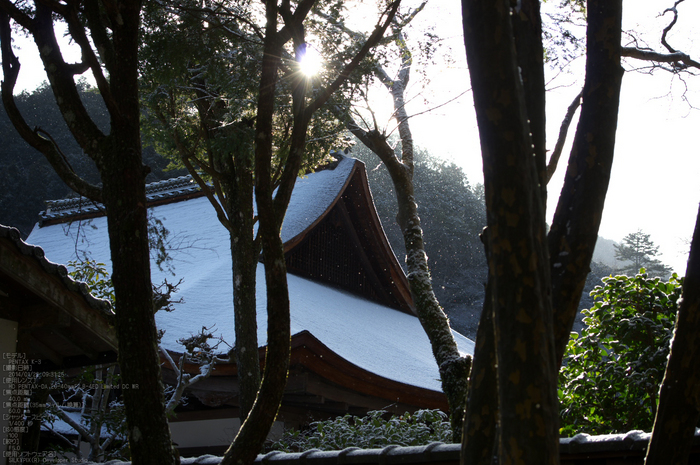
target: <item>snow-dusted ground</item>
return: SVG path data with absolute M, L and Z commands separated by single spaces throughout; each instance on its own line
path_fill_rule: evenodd
M 332 350 L 355 365 L 381 376 L 407 384 L 440 391 L 439 373 L 427 338 L 417 318 L 325 285 L 288 274 L 291 306 L 291 334 L 307 330 Z M 182 351 L 176 340 L 198 332 L 202 327 L 213 328 L 229 345 L 234 343 L 232 280 L 229 234 L 217 219 L 213 208 L 204 197 L 156 207 L 152 212 L 170 232 L 172 266 L 174 274 L 152 267 L 152 280 L 156 284 L 166 279 L 171 283 L 183 279 L 176 297 L 184 300 L 172 313 L 159 312 L 156 316 L 158 328 L 166 331 L 161 344 L 167 349 Z M 334 170 L 321 171 L 298 180 L 283 227 L 282 236 L 286 242 L 301 233 L 332 205 L 353 168 L 354 160 L 345 158 Z M 34 228 L 26 242 L 43 247 L 48 260 L 63 264 L 76 259 L 76 252 L 86 251 L 90 257 L 111 267 L 107 236 L 107 222 L 105 217 L 92 219 L 88 225 L 62 224 Z M 258 266 L 258 338 L 261 345 L 266 343 L 266 305 L 263 268 Z M 473 354 L 474 342 L 455 332 L 460 351 Z

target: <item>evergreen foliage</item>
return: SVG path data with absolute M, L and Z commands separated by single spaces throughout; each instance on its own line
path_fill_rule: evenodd
M 368 449 L 385 447 L 389 445 L 412 446 L 425 445 L 434 442 L 450 442 L 452 431 L 446 414 L 438 410 L 419 410 L 412 414 L 406 413 L 400 416 L 392 415 L 388 420 L 386 410 L 369 411 L 366 417 L 347 415 L 327 420 L 310 423 L 308 430 L 287 430 L 281 439 L 272 445 L 270 449 L 288 452 L 298 452 L 312 449 L 329 450 L 340 450 L 350 447 L 358 447 Z
M 681 293 L 682 279 L 675 274 L 666 282 L 642 272 L 633 277 L 619 276 L 603 278 L 604 285 L 596 287 L 591 294 L 596 302 L 590 310 L 583 310 L 586 327 L 580 334 L 572 333 L 560 374 L 561 432 L 568 437 L 578 433 L 603 434 L 624 432 L 635 429 L 651 431 L 656 411 L 658 390 L 663 378 Z
M 670 275 L 672 269 L 655 258 L 658 254 L 659 249 L 650 238 L 650 235 L 639 230 L 625 236 L 621 245 L 615 245 L 615 259 L 626 263 L 618 272 L 631 276 L 634 275 L 643 267 L 649 275 L 664 278 Z

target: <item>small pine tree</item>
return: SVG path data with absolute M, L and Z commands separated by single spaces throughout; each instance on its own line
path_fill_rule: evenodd
M 614 245 L 615 249 L 615 258 L 626 264 L 618 272 L 629 276 L 633 276 L 637 274 L 641 268 L 645 269 L 647 274 L 654 277 L 666 278 L 671 274 L 672 269 L 654 257 L 658 255 L 659 246 L 656 246 L 649 236 L 651 235 L 644 233 L 641 229 L 624 237 L 621 245 Z

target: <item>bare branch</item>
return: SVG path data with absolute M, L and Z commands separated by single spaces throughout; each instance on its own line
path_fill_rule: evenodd
M 56 415 L 70 426 L 87 442 L 91 444 L 94 444 L 94 439 L 86 428 L 78 423 L 69 416 L 56 402 L 50 394 L 48 399 L 51 404 L 56 408 Z
M 641 49 L 634 47 L 622 47 L 621 52 L 621 56 L 658 63 L 673 63 L 673 68 L 669 71 L 677 72 L 686 71 L 690 68 L 700 69 L 700 62 L 693 59 L 688 55 L 682 52 L 676 51 L 667 54 L 656 52 L 652 50 Z
M 677 51 L 669 45 L 666 39 L 668 33 L 675 25 L 678 19 L 678 15 L 677 6 L 685 0 L 677 0 L 673 7 L 668 8 L 661 14 L 664 15 L 668 12 L 673 12 L 673 18 L 669 25 L 663 29 L 661 40 L 661 42 L 671 54 Z
M 308 106 L 306 111 L 310 115 L 323 105 L 338 88 L 343 84 L 350 74 L 359 64 L 369 52 L 382 38 L 386 30 L 391 23 L 400 5 L 400 0 L 395 0 L 385 12 L 386 18 L 383 24 L 379 24 L 353 59 L 339 74 L 336 80 L 331 84 L 320 92 L 318 97 Z
M 581 102 L 582 90 L 574 99 L 568 108 L 560 127 L 559 135 L 546 170 L 546 182 L 549 183 L 555 171 L 563 149 L 568 131 L 574 115 Z

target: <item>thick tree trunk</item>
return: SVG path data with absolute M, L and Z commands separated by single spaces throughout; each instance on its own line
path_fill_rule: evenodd
M 67 184 L 81 193 L 104 203 L 107 214 L 116 301 L 116 331 L 119 342 L 119 357 L 123 383 L 129 388 L 123 390 L 132 460 L 136 464 L 174 464 L 175 459 L 165 412 L 154 322 L 147 227 L 145 188 L 145 171 L 142 164 L 139 120 L 140 116 L 138 96 L 138 51 L 141 1 L 120 1 L 105 11 L 99 11 L 91 1 L 81 10 L 74 4 L 37 3 L 34 16 L 3 0 L 0 7 L 32 35 L 38 48 L 59 108 L 73 136 L 98 167 L 103 183 L 101 190 L 80 180 L 65 163 L 56 158 L 61 154 L 55 147 L 47 146 L 28 126 L 14 106 L 12 92 L 18 69 L 18 62 L 7 45 L 10 38 L 9 21 L 2 20 L 3 67 L 7 81 L 3 83 L 3 100 L 19 133 L 51 161 L 57 172 Z M 111 117 L 110 135 L 105 136 L 90 118 L 81 102 L 75 83 L 75 74 L 86 71 L 90 65 Z M 72 66 L 65 63 L 55 36 L 53 21 L 57 14 L 68 22 L 71 35 L 83 48 L 84 68 Z M 100 49 L 111 79 L 107 82 L 97 58 L 91 51 L 93 46 Z M 94 43 L 88 42 L 85 18 Z M 106 19 L 112 20 L 107 34 Z
M 128 387 L 123 393 L 131 453 L 134 464 L 173 464 L 175 460 L 164 405 L 163 387 L 160 374 L 160 363 L 157 353 L 157 333 L 154 321 L 148 240 L 144 172 L 141 159 L 137 112 L 131 128 L 121 138 L 121 130 L 115 130 L 115 134 L 106 140 L 104 150 L 111 150 L 110 156 L 105 156 L 101 169 L 113 267 L 112 277 L 116 299 L 116 331 L 119 342 L 119 360 L 122 376 L 122 383 Z
M 656 465 L 669 464 L 678 465 L 688 463 L 696 427 L 700 418 L 700 211 L 699 211 L 693 236 L 688 264 L 683 286 L 682 298 L 673 337 L 670 354 L 659 396 L 659 403 L 652 434 L 645 462 L 646 465 Z
M 119 359 L 123 383 L 130 388 L 123 390 L 131 455 L 134 464 L 172 464 L 176 461 L 166 417 L 153 308 L 145 188 L 145 170 L 142 163 L 140 132 L 140 107 L 138 99 L 138 48 L 140 3 L 136 2 L 128 8 L 123 7 L 120 13 L 124 19 L 124 25 L 114 31 L 114 66 L 119 72 L 112 73 L 110 83 L 111 94 L 119 97 L 119 114 L 112 114 L 112 132 L 100 147 L 103 156 L 97 161 L 103 183 L 103 196 L 107 213 L 113 271 L 112 277 L 116 299 L 116 330 L 119 341 Z
M 586 278 L 590 270 L 590 263 L 597 238 L 612 166 L 618 114 L 620 90 L 623 70 L 620 64 L 621 26 L 622 9 L 621 0 L 588 0 L 588 14 L 586 76 L 582 94 L 583 104 L 564 184 L 548 237 L 548 243 L 550 254 L 556 355 L 557 363 L 561 363 L 577 311 Z
M 538 177 L 540 184 L 541 195 L 546 199 L 546 116 L 544 62 L 542 35 L 542 25 L 540 11 L 540 0 L 521 0 L 512 15 L 512 20 L 518 65 L 523 84 L 525 102 L 538 170 Z
M 544 160 L 535 156 L 520 73 L 515 48 L 509 1 L 489 2 L 462 0 L 466 52 L 472 84 L 483 157 L 487 215 L 487 230 L 490 295 L 494 316 L 499 408 L 498 458 L 503 463 L 520 463 L 558 464 L 558 411 L 548 263 L 545 231 L 544 198 L 540 181 L 544 172 Z M 490 451 L 493 444 L 483 444 Z

